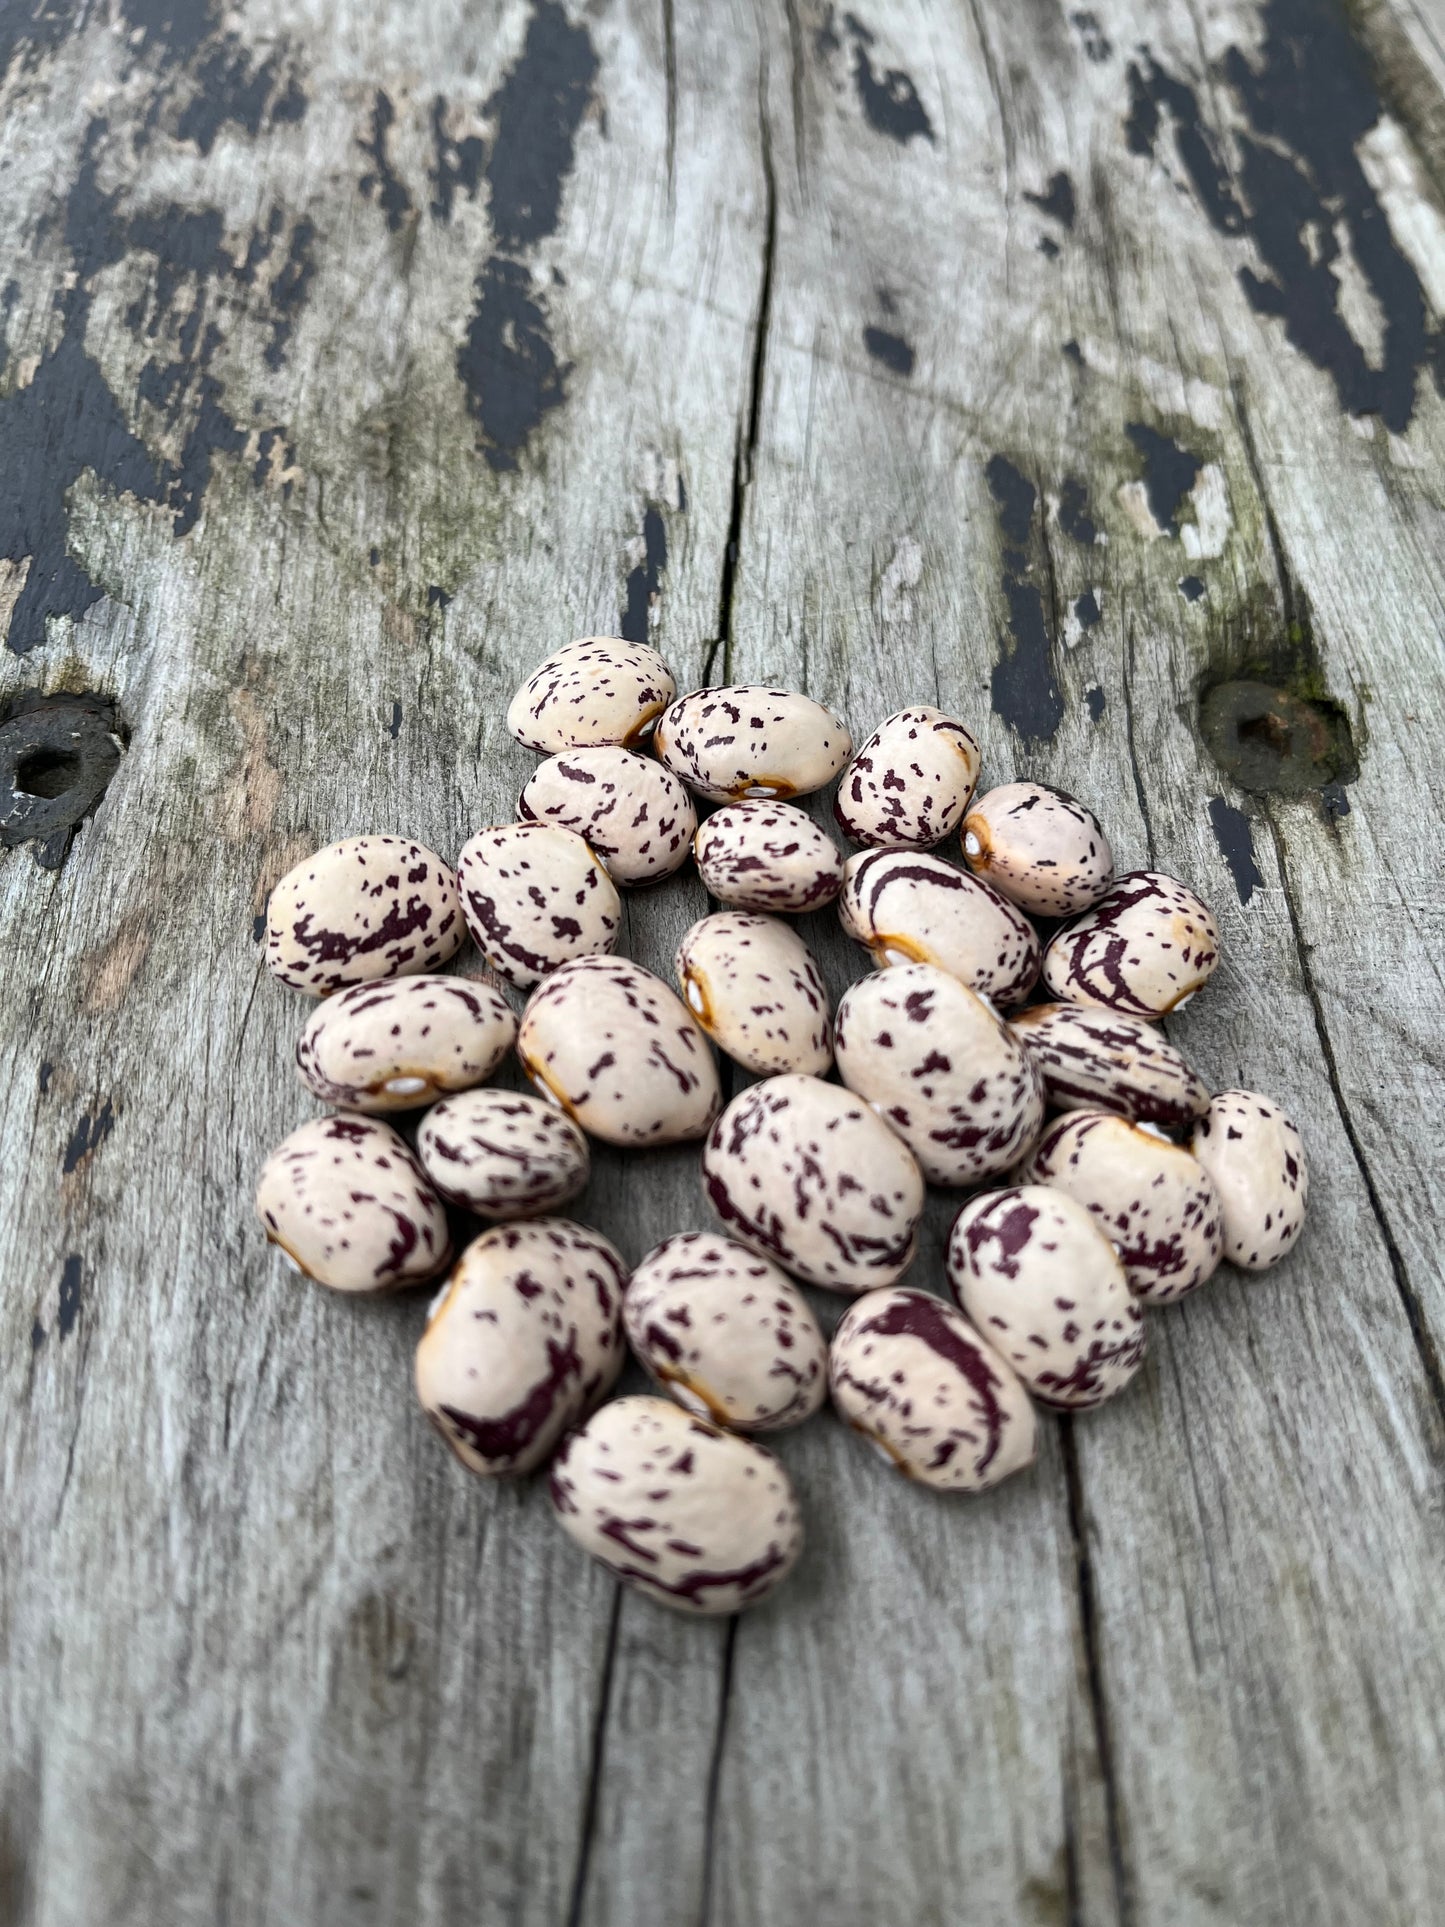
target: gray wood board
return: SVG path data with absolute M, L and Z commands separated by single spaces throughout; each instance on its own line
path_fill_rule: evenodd
M 92 815 L 0 855 L 0 919 L 11 959 L 0 1006 L 1 1927 L 445 1921 L 778 1927 L 814 1913 L 842 1923 L 1401 1923 L 1430 1919 L 1445 1866 L 1441 1195 L 1440 629 L 1445 596 L 1445 14 L 1424 0 L 1058 5 L 560 5 L 26 5 L 1 17 L 0 699 L 87 691 L 118 707 L 128 747 Z M 1221 913 L 1225 965 L 1171 1032 L 1210 1078 L 1284 1096 L 1307 1133 L 1314 1223 L 1280 1273 L 1219 1280 L 1151 1325 L 1151 1361 L 1127 1398 L 1080 1422 L 1048 1422 L 1038 1468 L 983 1502 L 947 1505 L 891 1479 L 828 1417 L 780 1441 L 810 1522 L 805 1563 L 778 1599 L 735 1624 L 689 1624 L 621 1594 L 554 1530 L 543 1491 L 470 1482 L 426 1430 L 408 1385 L 423 1297 L 359 1308 L 298 1287 L 269 1261 L 249 1216 L 256 1163 L 309 1108 L 288 1065 L 303 1006 L 263 977 L 251 928 L 271 883 L 307 848 L 356 829 L 405 830 L 451 856 L 474 827 L 508 817 L 529 762 L 501 726 L 519 674 L 574 632 L 650 633 L 681 679 L 791 681 L 842 707 L 859 734 L 903 701 L 939 700 L 980 734 L 989 782 L 1037 775 L 1097 804 L 1121 858 L 1191 880 Z M 669 1230 L 705 1221 L 690 1152 L 601 1157 L 582 1211 L 635 1257 Z M 1260 732 L 1206 737 L 1203 693 L 1260 678 L 1313 705 L 1325 758 L 1294 794 Z M 625 947 L 658 970 L 706 900 L 695 878 L 630 898 Z M 835 989 L 860 967 L 829 915 L 805 922 Z M 917 1277 L 936 1281 L 950 1202 L 932 1201 Z

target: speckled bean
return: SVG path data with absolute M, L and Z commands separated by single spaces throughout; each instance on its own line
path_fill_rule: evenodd
M 1210 1089 L 1151 1021 L 1098 1008 L 1051 1002 L 1017 1012 L 1009 1021 L 1009 1028 L 1027 1050 L 1043 1081 L 1048 1104 L 1056 1110 L 1103 1109 L 1139 1121 L 1171 1126 L 1186 1124 L 1209 1108 Z
M 369 1117 L 331 1116 L 310 1120 L 293 1131 L 266 1159 L 258 1178 L 254 1205 L 268 1236 L 298 1270 L 325 1286 L 348 1293 L 377 1294 L 435 1278 L 450 1260 L 451 1245 L 441 1201 L 406 1143 L 390 1125 Z
M 623 959 L 591 957 L 564 966 L 541 984 L 527 1005 L 518 1034 L 517 1054 L 535 1085 L 592 1136 L 622 1146 L 659 1145 L 703 1136 L 721 1108 L 721 1092 L 715 1059 L 706 1035 L 674 991 L 642 967 Z
M 694 857 L 707 890 L 728 907 L 768 913 L 801 913 L 834 900 L 843 883 L 844 856 L 835 843 L 800 807 L 754 798 L 719 809 L 700 826 L 694 840 Z
M 558 1217 L 496 1226 L 470 1244 L 432 1306 L 415 1357 L 416 1394 L 428 1418 L 466 1468 L 481 1475 L 523 1474 L 544 1464 L 565 1432 L 578 1423 L 615 1381 L 625 1356 L 619 1317 L 627 1270 L 618 1252 L 597 1232 Z
M 1244 1270 L 1261 1271 L 1279 1262 L 1293 1248 L 1303 1229 L 1308 1199 L 1308 1169 L 1301 1137 L 1294 1123 L 1277 1103 L 1254 1092 L 1232 1089 L 1218 1093 L 1194 1129 L 1190 1148 L 1213 1180 L 1221 1202 L 1225 1259 Z
M 978 743 L 963 724 L 936 708 L 920 706 L 904 709 L 886 719 L 863 746 L 843 773 L 835 802 L 835 817 L 846 834 L 856 842 L 879 848 L 928 848 L 948 837 L 962 819 L 977 781 L 981 761 Z
M 525 746 L 545 754 L 598 745 L 632 746 L 647 740 L 656 719 L 676 695 L 675 678 L 660 654 L 649 646 L 609 637 L 586 637 L 557 650 L 534 670 L 512 699 L 506 718 L 508 731 Z
M 551 1471 L 551 1496 L 558 1520 L 572 1539 L 623 1582 L 660 1603 L 691 1614 L 731 1614 L 758 1603 L 788 1575 L 801 1549 L 803 1527 L 787 1471 L 757 1444 L 691 1416 L 668 1399 L 630 1396 L 606 1405 L 566 1441 Z
M 706 1195 L 726 1230 L 802 1279 L 848 1294 L 895 1282 L 914 1257 L 916 1227 L 924 1199 L 923 1179 L 912 1154 L 863 1101 L 836 1086 L 805 1075 L 785 1074 L 749 1087 L 733 1100 L 713 1127 L 702 1156 Z
M 616 883 L 625 886 L 645 885 L 675 872 L 687 859 L 697 820 L 693 802 L 682 783 L 653 758 L 611 744 L 557 753 L 539 765 L 521 792 L 517 813 L 523 820 L 549 822 L 583 837 Z
M 1116 1249 L 1135 1297 L 1148 1306 L 1170 1303 L 1204 1283 L 1215 1271 L 1222 1252 L 1220 1199 L 1206 1170 L 1189 1152 L 1162 1135 L 1155 1126 L 1139 1126 L 1103 1112 L 1071 1111 L 1049 1128 L 1019 1176 L 1025 1181 L 1056 1187 L 1084 1206 Z
M 699 794 L 721 803 L 745 797 L 786 798 L 815 791 L 830 782 L 846 761 L 853 745 L 845 722 L 831 711 L 799 692 L 744 685 L 703 689 L 674 702 L 658 720 L 653 749 L 670 770 Z
M 799 1290 L 773 1262 L 714 1232 L 693 1232 L 668 1238 L 637 1266 L 624 1297 L 623 1322 L 632 1350 L 654 1381 L 684 1408 L 721 1425 L 745 1431 L 772 1431 L 799 1424 L 818 1409 L 826 1394 L 827 1349 L 815 1318 Z
M 1007 1170 L 1029 1151 L 1044 1122 L 1042 1089 L 1025 1052 L 986 1003 L 956 979 L 928 964 L 890 967 L 852 986 L 840 1002 L 835 1026 L 839 1075 L 909 1146 L 927 1179 L 941 1185 L 963 1187 Z
M 585 1135 L 569 1117 L 537 1097 L 492 1089 L 467 1091 L 438 1103 L 424 1116 L 416 1145 L 420 1160 L 440 1195 L 447 1201 L 494 1220 L 512 1220 L 554 1212 L 584 1189 L 590 1173 L 590 1153 Z
M 1003 1008 L 1023 1001 L 1038 978 L 1041 943 L 1027 918 L 986 883 L 929 852 L 877 850 L 861 853 L 848 860 L 839 906 L 840 919 L 849 935 L 868 948 L 878 968 L 913 961 L 935 965 Z
M 946 1262 L 949 1287 L 957 1303 L 991 1344 L 1003 1353 L 1033 1395 L 1051 1405 L 1079 1410 L 1097 1405 L 1122 1390 L 1144 1360 L 1146 1337 L 1142 1314 L 1130 1292 L 1121 1260 L 1088 1211 L 1066 1194 L 1037 1184 L 979 1194 L 962 1207 L 951 1231 Z
M 700 919 L 684 934 L 674 961 L 685 1002 L 709 1036 L 730 1057 L 761 1076 L 792 1070 L 823 1076 L 833 1061 L 832 1026 L 828 995 L 816 963 L 799 934 L 776 918 L 725 910 Z
M 985 878 L 1011 902 L 1031 914 L 1053 918 L 1072 916 L 1098 901 L 1113 881 L 1113 857 L 1106 837 L 1093 812 L 1068 793 L 1036 782 L 1017 782 L 995 788 L 976 800 L 964 819 L 962 849 L 972 872 Z
M 1044 958 L 1043 977 L 1051 996 L 1062 1001 L 1097 1006 L 1148 1019 L 1157 1018 L 1178 1007 L 1205 984 L 1219 961 L 1219 934 L 1212 913 L 1187 886 L 1163 874 L 1140 871 L 1121 876 L 1101 900 L 1054 936 Z
M 925 1291 L 900 1287 L 866 1293 L 848 1308 L 836 1329 L 830 1350 L 830 1382 L 834 1404 L 845 1421 L 909 1479 L 944 1492 L 981 1492 L 1034 1463 L 1037 1446 L 1035 1411 L 1016 1373 L 959 1312 Z
M 406 839 L 388 835 L 345 838 L 314 853 L 290 870 L 271 890 L 267 905 L 266 966 L 279 980 L 312 996 L 324 996 L 348 986 L 432 970 L 454 955 L 464 938 L 464 929 L 455 875 L 432 851 Z
M 461 851 L 458 870 L 463 910 L 473 939 L 492 967 L 517 988 L 529 988 L 562 964 L 582 956 L 611 952 L 621 923 L 621 903 L 612 880 L 583 839 L 569 830 L 548 824 L 520 823 L 478 831 Z
M 354 986 L 323 1002 L 312 1014 L 296 1044 L 295 1061 L 301 1081 L 322 1103 L 366 1113 L 386 1113 L 429 1105 L 446 1092 L 466 1090 L 491 1076 L 513 1046 L 517 1018 L 496 990 L 486 983 L 455 977 L 411 976 L 377 983 Z

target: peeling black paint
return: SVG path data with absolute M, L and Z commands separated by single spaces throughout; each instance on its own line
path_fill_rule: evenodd
M 1163 109 L 1170 116 L 1176 154 L 1207 218 L 1223 234 L 1249 236 L 1264 273 L 1248 263 L 1237 270 L 1243 291 L 1256 312 L 1279 320 L 1289 343 L 1332 380 L 1340 406 L 1350 414 L 1376 414 L 1396 433 L 1409 427 L 1421 371 L 1440 366 L 1445 338 L 1427 325 L 1428 304 L 1417 273 L 1394 239 L 1387 216 L 1359 161 L 1359 142 L 1379 121 L 1383 106 L 1368 59 L 1335 0 L 1265 0 L 1260 13 L 1263 36 L 1258 49 L 1229 46 L 1215 70 L 1215 81 L 1232 88 L 1242 124 L 1233 133 L 1234 166 L 1227 164 L 1219 135 L 1205 123 L 1195 88 L 1163 68 L 1146 52 L 1129 69 L 1130 107 L 1125 136 L 1133 153 L 1155 153 Z M 1341 232 L 1383 318 L 1383 347 L 1378 353 L 1355 338 L 1341 309 Z
M 54 1066 L 48 1061 L 42 1061 L 38 1070 L 38 1088 L 40 1096 L 45 1096 L 48 1092 Z
M 71 1253 L 64 1259 L 58 1295 L 58 1333 L 62 1342 L 71 1335 L 80 1314 L 82 1299 L 82 1261 L 79 1254 Z
M 1108 61 L 1112 57 L 1113 47 L 1093 10 L 1079 10 L 1069 14 L 1070 21 L 1080 36 L 1087 58 L 1096 64 Z
M 481 181 L 485 155 L 485 142 L 475 135 L 456 140 L 447 133 L 446 124 L 449 107 L 446 97 L 439 95 L 433 99 L 431 114 L 434 164 L 428 173 L 434 195 L 429 208 L 434 219 L 450 221 L 456 198 L 460 194 L 474 200 Z
M 28 382 L 0 398 L 0 444 L 7 456 L 0 477 L 0 556 L 27 571 L 7 629 L 8 647 L 21 655 L 43 643 L 49 617 L 82 618 L 103 593 L 70 551 L 68 497 L 78 477 L 90 470 L 105 490 L 169 508 L 178 538 L 196 526 L 217 457 L 244 454 L 249 438 L 227 409 L 221 383 L 212 366 L 224 337 L 216 315 L 232 287 L 254 288 L 286 225 L 278 209 L 252 233 L 238 258 L 229 251 L 219 209 L 185 209 L 162 203 L 124 218 L 117 195 L 100 187 L 98 156 L 109 131 L 104 118 L 93 117 L 84 136 L 74 179 L 55 216 L 72 263 L 54 298 L 61 329 Z M 121 313 L 124 326 L 151 350 L 138 372 L 134 401 L 160 413 L 177 459 L 162 461 L 133 431 L 126 406 L 85 348 L 97 276 L 136 254 L 150 257 L 143 290 Z M 278 367 L 308 290 L 314 228 L 303 220 L 293 229 L 286 257 L 267 295 L 249 304 L 270 314 L 273 339 L 265 359 Z M 166 45 L 191 43 L 164 41 L 165 20 L 144 10 L 137 27 Z M 274 438 L 252 472 L 258 484 L 266 479 L 278 429 L 259 429 Z
M 626 606 L 621 619 L 620 636 L 629 642 L 644 643 L 650 640 L 651 612 L 661 590 L 661 579 L 666 566 L 668 551 L 666 529 L 663 517 L 655 506 L 649 505 L 645 513 L 643 526 L 644 560 L 630 571 L 626 583 Z
M 853 46 L 852 72 L 857 95 L 869 126 L 902 146 L 916 136 L 935 141 L 931 121 L 910 75 L 901 68 L 889 68 L 880 74 L 875 68 L 870 50 L 877 44 L 875 35 L 855 13 L 845 14 L 845 24 Z M 831 6 L 814 43 L 824 55 L 840 50 L 842 43 L 833 21 Z
M 1025 191 L 1024 198 L 1066 229 L 1073 230 L 1076 217 L 1076 198 L 1071 176 L 1065 171 L 1058 171 L 1050 177 L 1044 193 Z
M 900 335 L 872 326 L 865 326 L 863 333 L 865 348 L 872 357 L 905 378 L 911 376 L 915 365 L 915 353 L 910 343 Z
M 1082 630 L 1088 630 L 1097 625 L 1103 618 L 1095 590 L 1090 589 L 1078 597 L 1073 605 L 1073 612 Z
M 38 1317 L 33 1321 L 30 1339 L 32 1353 L 37 1352 L 43 1347 L 47 1336 L 46 1330 Z
M 586 26 L 572 24 L 556 0 L 538 0 L 520 57 L 484 106 L 495 133 L 482 170 L 489 187 L 491 225 L 498 252 L 484 266 L 476 281 L 476 301 L 456 363 L 484 458 L 494 470 L 516 469 L 521 448 L 546 414 L 564 401 L 566 369 L 559 363 L 549 335 L 546 302 L 522 257 L 558 227 L 564 183 L 574 163 L 576 137 L 599 69 L 597 56 Z
M 1059 259 L 1061 252 L 1059 245 L 1050 237 L 1045 235 L 1040 237 L 1036 243 L 1037 251 L 1044 255 L 1047 259 L 1054 260 Z
M 389 153 L 389 133 L 396 120 L 395 107 L 388 94 L 381 88 L 375 92 L 367 133 L 358 140 L 358 146 L 371 164 L 358 183 L 361 194 L 379 206 L 392 233 L 400 230 L 414 210 L 410 194 L 395 170 Z
M 1186 600 L 1192 603 L 1198 601 L 1206 593 L 1206 585 L 1198 575 L 1190 574 L 1180 578 L 1177 587 Z
M 1231 805 L 1222 796 L 1213 796 L 1208 805 L 1210 820 L 1217 845 L 1230 870 L 1241 905 L 1248 904 L 1256 888 L 1262 887 L 1264 880 L 1256 864 L 1250 819 L 1243 811 Z
M 119 766 L 125 738 L 113 703 L 94 694 L 48 696 L 25 691 L 0 707 L 0 847 L 10 849 L 26 841 L 36 845 L 35 858 L 44 868 L 59 869 L 79 826 L 95 809 Z
M 1083 357 L 1081 348 L 1077 340 L 1071 338 L 1062 345 L 1062 351 L 1066 357 L 1079 366 L 1083 366 Z
M 1126 425 L 1126 435 L 1145 461 L 1143 479 L 1149 507 L 1155 521 L 1166 534 L 1174 533 L 1177 516 L 1203 465 L 1201 458 L 1145 423 L 1131 422 Z
M 1096 543 L 1099 529 L 1089 513 L 1088 495 L 1085 485 L 1075 477 L 1067 477 L 1062 486 L 1059 499 L 1058 522 L 1065 535 L 1078 544 L 1089 547 Z
M 1092 723 L 1096 724 L 1102 720 L 1106 709 L 1106 694 L 1101 686 L 1095 685 L 1085 691 L 1085 699 Z
M 253 917 L 252 932 L 253 942 L 259 943 L 265 938 L 267 927 L 267 915 L 263 912 Z
M 1029 579 L 1030 565 L 1026 552 L 1038 497 L 1034 485 L 1005 457 L 996 453 L 989 461 L 985 473 L 1004 546 L 1002 582 L 1011 640 L 1003 646 L 990 678 L 993 710 L 1029 744 L 1051 741 L 1065 713 L 1063 699 L 1056 680 L 1042 597 L 1036 584 Z
M 399 737 L 403 718 L 403 707 L 400 701 L 394 700 L 391 707 L 391 717 L 388 726 L 388 734 L 394 742 Z
M 264 354 L 265 365 L 274 371 L 281 367 L 294 330 L 297 317 L 304 304 L 316 269 L 312 249 L 317 229 L 309 219 L 300 219 L 292 231 L 285 261 L 270 290 L 271 337 Z
M 223 128 L 232 124 L 252 140 L 269 126 L 303 119 L 308 102 L 296 73 L 288 71 L 289 55 L 278 49 L 256 66 L 252 55 L 235 34 L 228 34 L 206 50 L 194 67 L 195 92 L 176 120 L 177 139 L 194 142 L 203 155 L 210 152 Z
M 427 607 L 445 609 L 453 599 L 453 595 L 438 584 L 429 584 L 426 593 Z
M 71 1174 L 83 1160 L 96 1151 L 113 1130 L 115 1119 L 111 1101 L 108 1097 L 94 1117 L 84 1112 L 76 1124 L 63 1155 L 62 1168 L 65 1175 Z
M 989 490 L 994 499 L 1000 529 L 1006 541 L 1015 547 L 1020 547 L 1027 541 L 1037 496 L 1034 486 L 1005 456 L 995 455 L 990 459 L 985 472 Z
M 1351 807 L 1342 781 L 1337 780 L 1326 783 L 1321 790 L 1321 800 L 1328 820 L 1333 822 L 1350 813 Z

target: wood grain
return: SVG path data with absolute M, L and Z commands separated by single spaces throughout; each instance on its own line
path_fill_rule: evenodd
M 1445 1878 L 1442 1191 L 1439 633 L 1445 601 L 1445 20 L 1422 0 L 1276 0 L 943 7 L 446 1 L 426 9 L 121 4 L 114 11 L 20 5 L 0 20 L 0 319 L 0 697 L 89 691 L 119 706 L 127 749 L 95 813 L 56 840 L 0 852 L 0 1467 L 8 1526 L 0 1577 L 0 1927 L 495 1923 L 1079 1922 L 1111 1927 L 1417 1927 Z M 735 1624 L 687 1624 L 622 1595 L 554 1532 L 542 1490 L 483 1487 L 437 1450 L 408 1389 L 421 1303 L 335 1304 L 278 1273 L 248 1216 L 256 1163 L 309 1108 L 288 1063 L 303 1006 L 262 976 L 252 929 L 270 884 L 306 849 L 345 832 L 404 830 L 445 853 L 511 809 L 530 760 L 503 731 L 506 697 L 536 657 L 576 633 L 624 631 L 656 640 L 686 683 L 765 678 L 839 704 L 859 736 L 907 700 L 939 701 L 980 735 L 988 783 L 1028 774 L 1094 803 L 1123 863 L 1177 870 L 1219 909 L 1226 963 L 1170 1032 L 1208 1077 L 1284 1097 L 1304 1129 L 1314 1169 L 1310 1233 L 1277 1275 L 1219 1280 L 1151 1325 L 1151 1361 L 1127 1399 L 1047 1432 L 1037 1470 L 979 1504 L 949 1505 L 891 1479 L 828 1416 L 780 1442 L 809 1521 L 805 1562 L 777 1599 Z M 1199 720 L 1208 691 L 1263 677 L 1353 741 L 1352 763 L 1308 788 L 1243 787 Z M 632 1257 L 705 1216 L 688 1152 L 601 1156 L 580 1209 Z M 660 971 L 706 898 L 696 877 L 628 898 L 627 950 Z M 835 991 L 861 964 L 828 915 L 803 920 Z M 936 1281 L 950 1201 L 934 1198 L 916 1278 Z

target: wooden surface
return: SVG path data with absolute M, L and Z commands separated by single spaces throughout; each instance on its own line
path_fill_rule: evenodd
M 1445 1296 L 1437 1252 L 1442 1187 L 1440 651 L 1445 574 L 1445 13 L 1438 0 L 1027 0 L 876 0 L 860 14 L 806 0 L 282 5 L 275 0 L 10 0 L 1 12 L 0 699 L 88 691 L 128 745 L 92 816 L 0 852 L 0 1478 L 0 1923 L 5 1927 L 391 1927 L 391 1923 L 1115 1927 L 1414 1927 L 1438 1916 L 1445 1871 Z M 553 1528 L 542 1489 L 470 1481 L 426 1431 L 408 1384 L 424 1296 L 359 1307 L 300 1286 L 267 1257 L 249 1212 L 256 1163 L 310 1108 L 288 1065 L 304 1006 L 263 977 L 252 927 L 269 885 L 305 850 L 349 831 L 404 831 L 453 856 L 472 827 L 508 816 L 530 759 L 504 736 L 505 698 L 534 659 L 574 634 L 623 629 L 663 646 L 683 681 L 769 679 L 839 704 L 860 734 L 905 700 L 941 701 L 981 736 L 987 781 L 1044 777 L 1097 805 L 1123 865 L 1150 861 L 1196 884 L 1221 913 L 1226 962 L 1171 1032 L 1208 1076 L 1285 1098 L 1313 1159 L 1312 1227 L 1278 1274 L 1219 1280 L 1151 1325 L 1151 1360 L 1130 1395 L 1087 1420 L 1048 1423 L 1037 1470 L 982 1502 L 945 1504 L 890 1478 L 828 1417 L 781 1441 L 810 1525 L 805 1563 L 776 1601 L 737 1624 L 686 1624 L 617 1591 Z M 704 1217 L 690 1153 L 601 1158 L 584 1211 L 629 1253 Z M 656 969 L 705 901 L 695 878 L 629 901 L 626 947 Z M 1238 734 L 1240 680 L 1313 704 L 1316 761 L 1284 762 L 1267 725 Z M 807 921 L 836 989 L 858 965 L 827 915 Z M 950 1201 L 936 1198 L 916 1278 L 935 1282 Z

